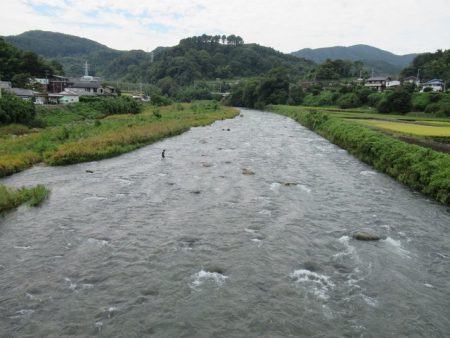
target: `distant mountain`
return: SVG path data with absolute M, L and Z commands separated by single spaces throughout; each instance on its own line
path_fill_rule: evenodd
M 388 74 L 392 75 L 397 74 L 404 68 L 407 67 L 418 54 L 396 55 L 390 52 L 370 46 L 361 44 L 348 47 L 339 46 L 333 47 L 313 49 L 307 48 L 291 53 L 292 55 L 314 61 L 318 63 L 322 63 L 328 59 L 338 59 L 354 61 L 362 61 L 368 69 L 374 68 L 375 73 L 382 74 Z
M 159 47 L 151 53 L 147 53 L 141 50 L 123 51 L 115 50 L 91 40 L 70 35 L 52 32 L 40 31 L 30 31 L 19 35 L 5 37 L 5 39 L 21 49 L 34 52 L 49 59 L 55 60 L 62 64 L 67 76 L 79 76 L 83 74 L 83 65 L 86 60 L 90 65 L 90 75 L 101 76 L 108 80 L 124 80 L 134 82 L 149 82 L 154 83 L 168 76 L 180 84 L 190 84 L 197 80 L 221 79 L 254 76 L 265 73 L 276 67 L 286 67 L 293 76 L 304 74 L 314 66 L 314 62 L 275 51 L 274 49 L 253 44 L 244 44 L 242 38 L 232 35 L 227 37 L 202 35 L 181 40 L 179 45 L 172 47 Z

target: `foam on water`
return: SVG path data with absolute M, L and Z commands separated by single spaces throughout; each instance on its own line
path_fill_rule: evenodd
M 245 228 L 244 231 L 248 233 L 256 233 L 257 231 L 255 229 Z
M 297 185 L 300 189 L 301 190 L 307 193 L 311 193 L 312 190 L 306 186 L 301 184 L 300 184 L 298 185 Z
M 367 296 L 361 293 L 361 296 L 365 302 L 369 305 L 373 307 L 376 307 L 378 305 L 378 301 L 374 298 Z
M 400 240 L 396 240 L 390 237 L 388 237 L 383 241 L 386 243 L 397 253 L 407 257 L 410 258 L 409 255 L 409 251 L 405 250 L 407 249 L 402 248 L 401 242 Z
M 360 175 L 365 176 L 373 176 L 378 174 L 374 171 L 365 170 L 363 171 L 362 172 L 361 170 Z
M 22 309 L 18 311 L 16 311 L 14 316 L 10 316 L 11 319 L 14 319 L 19 318 L 24 316 L 28 317 L 32 315 L 35 311 L 31 309 Z
M 13 247 L 16 249 L 21 249 L 26 250 L 31 248 L 31 246 L 20 246 L 18 245 Z
M 331 281 L 329 276 L 324 275 L 311 271 L 303 269 L 299 269 L 301 270 L 296 270 L 289 276 L 294 279 L 296 283 L 298 283 L 306 286 L 307 290 L 319 299 L 326 300 L 329 298 L 328 294 L 336 285 Z
M 109 241 L 101 239 L 92 238 L 88 238 L 87 243 L 94 245 L 103 247 L 108 245 L 109 243 Z
M 280 183 L 276 182 L 275 182 L 270 185 L 270 189 L 273 191 L 277 191 L 281 185 Z
M 206 271 L 202 269 L 202 270 L 197 273 L 193 275 L 193 281 L 191 285 L 194 289 L 198 288 L 200 286 L 204 283 L 208 281 L 212 282 L 219 287 L 223 285 L 228 278 L 229 277 L 217 272 L 212 272 Z
M 344 256 L 351 256 L 355 258 L 357 258 L 357 256 L 355 247 L 350 244 L 350 237 L 345 235 L 339 238 L 338 241 L 344 245 L 344 250 L 338 253 L 333 255 L 333 257 L 338 258 Z

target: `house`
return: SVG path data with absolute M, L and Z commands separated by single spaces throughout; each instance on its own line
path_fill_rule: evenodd
M 390 77 L 384 77 L 380 76 L 378 77 L 371 77 L 366 80 L 365 85 L 365 86 L 370 88 L 375 89 L 378 91 L 382 91 L 386 89 L 386 84 L 388 81 L 392 81 Z
M 12 87 L 11 84 L 11 82 L 7 81 L 0 81 L 0 89 L 7 89 Z
M 46 93 L 39 93 L 35 92 L 34 97 L 34 103 L 40 105 L 49 103 L 48 102 L 48 94 Z
M 386 88 L 390 88 L 399 87 L 401 86 L 401 82 L 397 80 L 393 80 L 389 81 L 386 81 Z
M 111 86 L 106 86 L 102 89 L 104 90 L 103 94 L 108 95 L 116 96 L 118 93 L 117 94 L 117 89 Z
M 420 84 L 420 80 L 417 77 L 413 76 L 408 76 L 410 77 L 405 77 L 403 80 L 403 84 L 413 84 L 418 85 Z
M 423 83 L 422 82 L 422 87 L 421 92 L 424 92 L 426 88 L 431 88 L 431 91 L 436 92 L 441 92 L 445 91 L 445 83 L 443 80 L 439 79 L 433 79 L 427 82 Z
M 30 89 L 16 88 L 6 88 L 5 91 L 6 92 L 12 95 L 14 95 L 27 101 L 33 101 L 34 95 L 38 93 Z
M 69 88 L 66 89 L 66 90 L 59 93 L 60 97 L 59 95 L 58 102 L 61 104 L 67 104 L 79 102 L 80 95 L 77 92 L 73 91 Z
M 63 76 L 55 75 L 53 75 L 48 78 L 48 84 L 47 91 L 50 93 L 58 93 L 65 90 L 65 89 L 68 85 L 68 78 Z

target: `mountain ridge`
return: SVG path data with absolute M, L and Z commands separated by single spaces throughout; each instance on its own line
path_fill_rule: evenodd
M 373 68 L 378 73 L 390 74 L 391 75 L 399 73 L 402 69 L 408 66 L 418 54 L 414 53 L 399 55 L 393 53 L 373 46 L 362 44 L 357 44 L 350 46 L 341 46 L 325 47 L 313 49 L 309 48 L 305 48 L 291 53 L 291 55 L 308 59 L 320 64 L 324 62 L 328 59 L 338 59 L 354 61 L 362 61 L 368 69 Z

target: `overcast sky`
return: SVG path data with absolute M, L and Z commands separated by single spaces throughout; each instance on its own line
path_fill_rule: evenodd
M 204 34 L 239 34 L 245 41 L 272 47 L 283 52 L 290 52 L 305 48 L 315 48 L 342 45 L 367 44 L 399 54 L 450 49 L 450 0 L 264 0 L 128 0 L 124 1 L 102 0 L 6 0 L 0 4 L 0 35 L 15 35 L 30 30 L 48 30 L 85 37 L 119 50 L 140 49 L 149 51 L 159 46 L 175 46 L 181 38 Z

